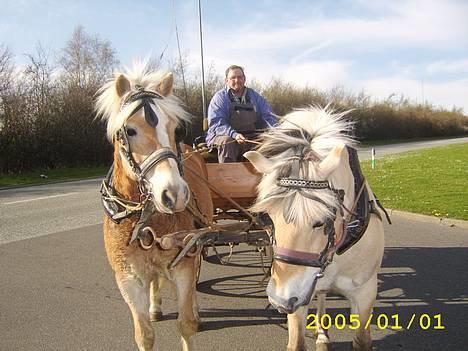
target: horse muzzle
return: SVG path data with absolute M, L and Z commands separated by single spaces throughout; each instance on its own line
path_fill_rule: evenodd
M 184 211 L 188 203 L 190 197 L 188 188 L 185 184 L 182 186 L 176 187 L 170 186 L 166 188 L 161 191 L 159 196 L 155 196 L 154 200 L 156 208 L 161 212 L 169 214 L 175 214 L 173 213 Z
M 268 297 L 269 301 L 273 307 L 277 309 L 281 313 L 285 313 L 289 314 L 293 313 L 300 307 L 308 304 L 310 299 L 308 300 L 301 299 L 301 298 L 296 296 L 288 297 L 282 297 L 277 294 L 273 285 L 270 280 L 266 290 Z

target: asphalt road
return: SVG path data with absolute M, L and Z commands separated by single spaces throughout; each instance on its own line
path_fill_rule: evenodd
M 100 224 L 0 245 L 0 350 L 77 350 L 135 350 L 130 312 L 118 291 L 105 257 Z M 468 230 L 411 221 L 393 216 L 394 225 L 386 227 L 386 252 L 379 279 L 379 293 L 374 315 L 387 315 L 390 325 L 381 331 L 375 324 L 371 325 L 375 350 L 394 351 L 465 350 L 468 340 L 466 332 L 468 307 L 468 277 L 467 272 Z M 197 350 L 285 350 L 287 341 L 285 317 L 268 307 L 259 255 L 246 246 L 238 246 L 228 264 L 222 266 L 213 251 L 203 264 L 198 291 L 203 322 L 202 330 L 193 339 Z M 154 323 L 160 351 L 180 350 L 175 324 L 176 308 L 172 291 L 168 288 L 164 294 L 166 298 L 163 305 L 165 320 Z M 333 328 L 331 332 L 335 351 L 348 350 L 352 335 L 350 329 L 340 330 Z M 332 315 L 349 314 L 348 303 L 339 296 L 331 296 L 328 312 Z M 417 323 L 408 329 L 392 330 L 397 317 L 400 324 L 406 326 L 414 313 L 417 322 L 424 313 L 423 327 L 430 325 L 426 331 Z M 437 324 L 436 315 L 440 315 L 442 330 L 433 329 Z M 315 349 L 312 337 L 308 333 L 309 350 Z
M 9 242 L 36 237 L 101 223 L 103 218 L 103 212 L 100 202 L 99 193 L 100 179 L 78 181 L 0 190 L 0 245 Z
M 102 211 L 97 190 L 99 180 L 82 181 L 12 189 L 0 191 L 0 350 L 135 350 L 131 317 L 128 309 L 120 295 L 106 260 L 101 231 Z M 468 340 L 465 330 L 468 320 L 468 230 L 425 223 L 394 217 L 394 225 L 386 227 L 386 251 L 380 279 L 378 300 L 374 314 L 387 316 L 391 323 L 381 331 L 375 323 L 371 326 L 376 350 L 465 350 Z M 245 246 L 238 246 L 229 264 L 221 265 L 213 251 L 203 266 L 198 289 L 203 322 L 202 331 L 193 339 L 197 350 L 285 350 L 287 339 L 285 316 L 266 308 L 265 283 L 258 254 Z M 160 351 L 180 349 L 175 324 L 176 313 L 175 302 L 171 289 L 167 289 L 164 306 L 165 320 L 155 324 Z M 339 331 L 333 328 L 331 332 L 335 351 L 348 350 L 352 335 L 349 329 Z M 348 313 L 348 303 L 340 297 L 332 296 L 329 314 Z M 393 330 L 395 318 L 404 326 L 414 314 L 417 321 L 432 322 L 426 331 L 416 323 L 409 329 Z M 444 330 L 434 330 L 439 313 Z M 309 334 L 308 347 L 313 350 L 313 340 Z M 385 149 L 378 150 L 377 155 L 385 153 Z M 367 157 L 361 152 L 361 160 Z M 457 138 L 456 142 L 467 142 Z

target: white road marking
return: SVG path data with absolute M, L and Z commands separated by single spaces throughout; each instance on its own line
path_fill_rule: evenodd
M 22 200 L 10 202 L 3 203 L 4 205 L 8 205 L 21 203 L 35 201 L 47 199 L 52 198 L 67 196 L 75 194 L 78 194 L 78 192 L 71 192 L 73 193 L 69 193 L 56 195 L 47 196 L 35 198 Z

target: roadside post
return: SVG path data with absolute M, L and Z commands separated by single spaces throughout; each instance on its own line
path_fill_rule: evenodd
M 376 162 L 375 155 L 375 148 L 372 148 L 371 151 L 371 168 L 374 169 L 375 169 Z

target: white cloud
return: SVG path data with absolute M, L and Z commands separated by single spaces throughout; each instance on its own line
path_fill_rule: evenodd
M 426 66 L 426 71 L 431 74 L 442 73 L 468 73 L 468 59 L 462 59 L 460 60 L 446 60 L 442 61 L 434 62 Z
M 387 98 L 392 94 L 402 95 L 410 99 L 414 102 L 420 103 L 424 101 L 432 104 L 436 106 L 442 106 L 446 108 L 451 108 L 454 106 L 463 108 L 466 114 L 468 111 L 468 79 L 464 79 L 445 82 L 427 82 L 400 77 L 389 77 L 385 78 L 362 81 L 362 82 L 357 81 L 352 84 L 357 90 L 364 89 L 365 93 L 370 93 L 374 96 L 381 99 Z
M 205 26 L 205 47 L 215 55 L 226 54 L 240 50 L 245 53 L 284 50 L 299 50 L 306 51 L 310 48 L 323 48 L 334 42 L 335 49 L 346 50 L 350 48 L 363 52 L 372 51 L 377 48 L 414 47 L 435 49 L 450 48 L 457 48 L 464 45 L 468 36 L 468 27 L 465 14 L 468 13 L 468 3 L 464 3 L 449 1 L 419 1 L 378 2 L 379 5 L 368 5 L 381 16 L 372 18 L 325 18 L 319 17 L 311 18 L 309 13 L 297 14 L 297 22 L 281 24 L 272 29 L 259 27 L 251 23 L 244 25 L 240 24 L 235 30 L 224 28 Z M 198 32 L 191 30 L 187 33 L 190 42 L 194 43 L 198 42 Z M 296 57 L 299 53 L 295 52 L 291 53 L 292 57 Z
M 311 54 L 311 53 L 316 52 L 324 48 L 331 46 L 333 42 L 330 40 L 328 40 L 318 45 L 312 47 L 306 50 L 300 54 L 294 57 L 290 60 L 290 64 L 296 64 Z
M 418 74 L 467 72 L 468 60 L 447 60 L 421 66 L 425 58 L 418 55 L 418 51 L 447 53 L 447 58 L 457 50 L 468 50 L 468 22 L 465 17 L 468 12 L 468 2 L 416 0 L 412 1 L 360 1 L 358 5 L 366 10 L 367 16 L 325 17 L 319 12 L 304 11 L 296 14 L 295 22 L 278 23 L 276 27 L 263 27 L 261 23 L 237 23 L 235 31 L 228 26 L 222 27 L 206 24 L 204 30 L 205 67 L 211 65 L 221 75 L 229 64 L 240 64 L 245 66 L 248 79 L 256 78 L 262 82 L 268 82 L 273 77 L 280 78 L 300 86 L 306 85 L 326 90 L 338 85 L 354 88 L 357 93 L 364 88 L 367 93 L 378 98 L 385 98 L 395 92 L 420 102 L 422 93 L 421 84 Z M 459 78 L 454 81 L 424 83 L 424 99 L 436 105 L 442 105 L 449 108 L 454 105 L 462 107 L 468 112 L 468 80 Z M 184 31 L 183 42 L 190 53 L 192 68 L 199 69 L 199 44 L 198 31 L 193 30 L 193 18 L 190 18 L 191 29 Z M 372 75 L 384 78 L 361 80 L 357 72 L 368 72 L 366 66 L 359 66 L 361 56 L 378 54 L 380 62 L 374 62 Z M 396 58 L 408 54 L 411 58 Z M 398 73 L 392 75 L 390 69 Z M 384 60 L 385 55 L 392 59 Z

